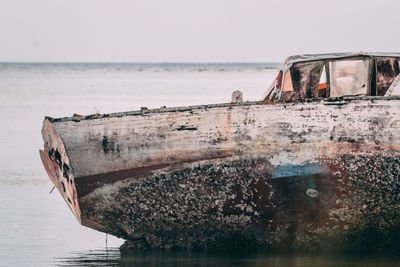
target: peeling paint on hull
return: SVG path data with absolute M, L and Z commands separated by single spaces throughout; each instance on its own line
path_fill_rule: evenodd
M 229 247 L 258 247 L 276 249 L 327 249 L 331 250 L 393 247 L 400 238 L 398 213 L 400 202 L 400 146 L 400 98 L 370 97 L 331 99 L 301 103 L 218 105 L 182 109 L 154 110 L 137 114 L 121 113 L 85 118 L 46 119 L 42 131 L 46 147 L 41 154 L 49 175 L 65 199 L 75 194 L 76 202 L 67 203 L 83 225 L 127 239 L 140 246 L 171 248 L 175 247 L 193 249 L 221 249 Z M 65 177 L 55 177 L 64 162 L 68 162 L 68 179 L 75 181 L 65 190 L 60 184 Z M 45 152 L 57 150 L 65 151 L 59 163 L 49 164 Z

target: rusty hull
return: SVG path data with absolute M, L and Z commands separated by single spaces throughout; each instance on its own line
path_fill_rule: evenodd
M 48 174 L 81 224 L 129 240 L 131 244 L 148 247 L 202 249 L 222 249 L 235 247 L 312 250 L 316 249 L 351 250 L 395 248 L 399 246 L 400 168 L 400 97 L 344 97 L 304 102 L 269 104 L 253 102 L 233 105 L 227 104 L 161 109 L 57 119 L 45 118 L 42 132 L 45 145 L 40 154 Z

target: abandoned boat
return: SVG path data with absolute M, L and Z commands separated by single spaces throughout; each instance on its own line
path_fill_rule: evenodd
M 350 249 L 399 247 L 400 237 L 400 101 L 399 53 L 342 53 L 338 54 L 304 55 L 289 57 L 273 83 L 260 101 L 242 102 L 238 93 L 231 103 L 172 108 L 144 109 L 139 111 L 60 118 L 45 117 L 42 131 L 44 147 L 40 155 L 47 173 L 79 222 L 85 226 L 129 240 L 133 244 L 148 247 L 202 249 L 219 249 L 237 247 L 283 249 Z

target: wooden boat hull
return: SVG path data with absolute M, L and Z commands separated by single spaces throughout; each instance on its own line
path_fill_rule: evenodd
M 41 156 L 48 174 L 79 221 L 86 226 L 151 247 L 203 248 L 252 247 L 311 249 L 344 249 L 381 248 L 398 241 L 399 229 L 398 208 L 400 204 L 400 98 L 393 97 L 338 98 L 286 104 L 247 103 L 235 105 L 226 104 L 154 110 L 58 119 L 45 118 L 42 132 L 45 144 Z

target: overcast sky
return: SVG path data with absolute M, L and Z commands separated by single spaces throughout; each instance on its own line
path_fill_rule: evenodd
M 381 0 L 377 1 L 335 0 L 328 1 L 308 0 L 267 0 L 261 1 L 251 0 L 102 0 L 0 0 L 0 61 L 59 62 L 269 62 L 282 62 L 286 56 L 294 54 L 348 51 L 400 51 L 399 17 L 400 9 L 400 1 Z

